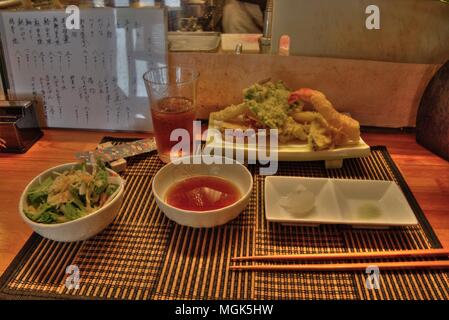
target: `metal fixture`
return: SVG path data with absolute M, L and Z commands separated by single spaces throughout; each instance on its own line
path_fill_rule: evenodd
M 238 43 L 235 48 L 235 54 L 241 54 L 243 51 L 243 45 L 242 43 Z
M 275 0 L 268 0 L 267 3 L 264 15 L 263 34 L 261 38 L 259 39 L 259 43 L 260 53 L 270 53 L 272 44 L 271 45 L 272 39 L 271 40 L 272 32 L 272 28 L 273 6 L 273 1 Z
M 180 6 L 170 6 L 168 1 L 166 0 L 163 4 L 167 7 L 169 20 L 169 31 L 182 31 L 186 32 L 203 31 L 213 31 L 217 13 L 216 12 L 217 5 L 216 7 L 213 0 L 188 0 L 180 1 Z

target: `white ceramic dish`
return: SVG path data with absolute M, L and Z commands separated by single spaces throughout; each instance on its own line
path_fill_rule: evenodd
M 349 158 L 356 158 L 369 156 L 370 152 L 370 147 L 360 138 L 359 142 L 356 144 L 345 146 L 340 146 L 331 150 L 313 151 L 307 143 L 300 143 L 302 142 L 278 144 L 278 161 L 314 161 L 325 160 L 327 168 L 340 168 L 342 165 L 342 160 Z M 239 150 L 245 154 L 245 159 L 252 160 L 251 154 L 256 154 L 257 150 L 253 147 L 251 148 L 246 144 L 237 144 L 224 141 L 216 141 L 209 135 L 206 139 L 208 145 L 212 148 L 221 147 L 225 150 L 231 149 L 235 151 Z M 209 119 L 209 129 L 214 129 L 216 126 L 213 119 Z
M 253 181 L 252 176 L 246 167 L 230 159 L 227 160 L 233 162 L 230 164 L 224 164 L 224 158 L 225 157 L 213 157 L 223 164 L 207 164 L 203 163 L 199 164 L 178 164 L 170 163 L 164 166 L 155 176 L 153 180 L 153 192 L 157 203 L 159 207 L 169 219 L 181 225 L 198 228 L 204 227 L 207 228 L 222 225 L 236 218 L 245 208 L 249 201 L 252 189 Z M 172 206 L 166 203 L 166 193 L 173 184 L 192 176 L 214 176 L 226 179 L 230 181 L 236 185 L 240 191 L 241 197 L 238 201 L 226 207 L 220 209 L 200 212 L 183 210 Z M 191 160 L 201 158 L 201 156 L 186 157 Z
M 290 224 L 316 225 L 325 224 L 347 224 L 359 227 L 380 227 L 417 225 L 417 220 L 405 197 L 396 183 L 387 181 L 335 179 L 292 177 L 273 176 L 265 178 L 265 214 L 268 221 Z M 279 201 L 300 186 L 313 193 L 315 197 L 315 205 L 311 210 L 303 214 L 292 213 L 282 206 Z
M 108 168 L 108 172 L 112 175 L 119 177 L 120 185 L 112 199 L 98 210 L 88 215 L 78 219 L 62 223 L 54 224 L 44 224 L 35 222 L 29 219 L 25 214 L 23 208 L 27 201 L 26 197 L 28 190 L 43 181 L 54 172 L 62 172 L 73 167 L 77 163 L 68 163 L 51 168 L 45 171 L 33 179 L 27 186 L 21 196 L 19 204 L 19 212 L 22 218 L 35 232 L 44 237 L 52 240 L 64 242 L 69 242 L 85 240 L 97 234 L 106 228 L 112 222 L 119 210 L 123 200 L 124 184 L 124 180 L 113 171 Z

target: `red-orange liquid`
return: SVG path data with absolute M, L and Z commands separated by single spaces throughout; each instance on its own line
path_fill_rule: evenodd
M 210 176 L 198 176 L 196 177 L 188 178 L 175 184 L 168 190 L 166 198 L 167 203 L 174 207 L 185 210 L 194 211 L 205 211 L 219 209 L 231 205 L 240 199 L 241 195 L 239 189 L 232 183 L 227 180 L 218 177 Z
M 169 97 L 160 101 L 157 106 L 151 107 L 152 118 L 155 138 L 159 155 L 164 162 L 168 162 L 170 157 L 170 152 L 173 146 L 179 142 L 177 141 L 170 141 L 170 135 L 173 130 L 180 128 L 186 129 L 189 133 L 191 138 L 191 145 L 192 141 L 193 122 L 195 119 L 195 111 L 193 107 L 192 101 L 186 98 L 178 97 Z M 187 153 L 178 156 L 189 155 Z

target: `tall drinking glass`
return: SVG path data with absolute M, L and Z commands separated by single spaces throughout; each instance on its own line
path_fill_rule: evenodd
M 193 138 L 193 124 L 196 114 L 196 103 L 197 83 L 199 75 L 197 71 L 191 68 L 176 66 L 178 67 L 164 67 L 151 69 L 144 74 L 144 80 L 149 98 L 153 127 L 159 158 L 165 163 L 169 162 L 172 154 L 172 147 L 179 141 L 170 141 L 170 136 L 173 130 L 178 129 L 186 129 L 189 133 L 191 151 Z M 184 149 L 181 155 L 177 151 L 176 157 L 187 155 L 189 154 Z

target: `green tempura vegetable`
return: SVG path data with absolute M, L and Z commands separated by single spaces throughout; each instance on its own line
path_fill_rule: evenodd
M 302 107 L 299 103 L 291 105 L 288 102 L 288 98 L 290 94 L 290 90 L 285 86 L 283 82 L 280 81 L 275 83 L 269 82 L 265 84 L 256 84 L 244 90 L 244 95 L 245 103 L 247 106 L 257 117 L 263 124 L 270 128 L 281 128 L 289 117 L 288 113 L 293 109 Z

